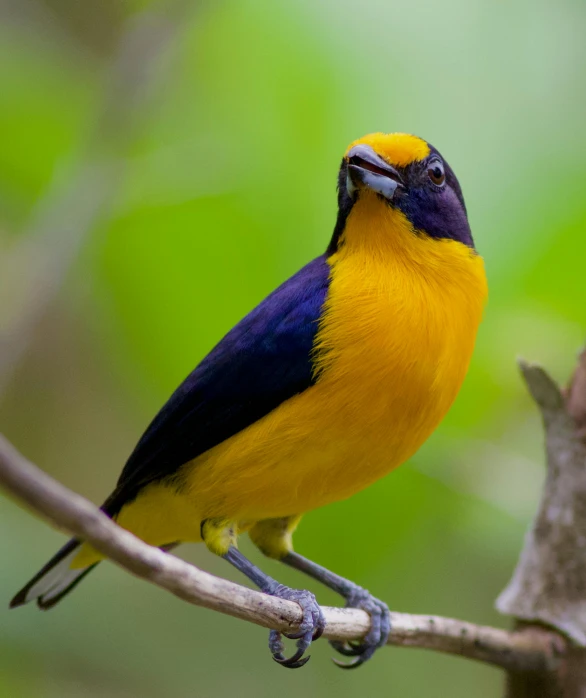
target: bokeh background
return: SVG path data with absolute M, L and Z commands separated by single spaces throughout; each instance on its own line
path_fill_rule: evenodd
M 177 384 L 232 325 L 284 279 L 325 248 L 335 219 L 335 174 L 347 143 L 366 132 L 400 130 L 418 133 L 439 147 L 457 172 L 464 189 L 477 246 L 486 259 L 491 296 L 467 383 L 445 423 L 411 463 L 353 499 L 307 515 L 296 535 L 296 549 L 370 588 L 397 610 L 451 615 L 506 626 L 493 609 L 494 600 L 509 579 L 544 477 L 540 424 L 515 368 L 518 355 L 543 362 L 562 383 L 568 378 L 586 329 L 584 265 L 586 254 L 586 92 L 586 5 L 579 0 L 449 1 L 255 0 L 167 3 L 109 0 L 1 0 L 0 15 L 0 429 L 30 458 L 75 490 L 99 503 L 109 492 L 124 461 L 148 421 Z M 269 660 L 265 630 L 185 604 L 105 563 L 61 606 L 45 615 L 30 607 L 9 613 L 6 603 L 65 538 L 4 497 L 0 501 L 0 696 L 13 698 L 283 696 L 495 697 L 500 694 L 501 673 L 466 661 L 415 650 L 387 649 L 359 672 L 343 673 L 330 663 L 327 643 L 315 645 L 312 660 L 302 671 L 289 674 Z M 179 553 L 209 571 L 235 579 L 239 576 L 200 546 L 185 546 Z M 307 584 L 298 574 L 263 560 L 264 568 L 291 585 Z M 323 603 L 338 603 L 337 597 L 312 584 Z M 260 562 L 245 540 L 242 547 Z

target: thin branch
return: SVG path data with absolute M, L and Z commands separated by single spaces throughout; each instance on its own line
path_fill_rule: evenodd
M 23 457 L 5 438 L 0 435 L 0 483 L 7 491 L 55 526 L 91 543 L 97 550 L 131 573 L 169 591 L 185 601 L 284 632 L 294 632 L 302 619 L 298 604 L 269 596 L 209 574 L 169 554 L 148 545 L 117 525 L 90 502 L 61 485 Z M 546 631 L 512 632 L 441 617 L 392 613 L 393 630 L 388 644 L 430 649 L 486 662 L 506 669 L 541 672 L 554 670 L 565 647 L 559 637 Z M 369 630 L 369 616 L 361 610 L 323 607 L 326 623 L 325 638 L 344 640 L 359 639 Z

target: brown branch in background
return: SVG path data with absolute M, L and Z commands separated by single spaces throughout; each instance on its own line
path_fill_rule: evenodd
M 5 302 L 0 319 L 0 397 L 32 339 L 35 327 L 58 292 L 85 239 L 94 228 L 107 217 L 114 203 L 123 179 L 123 158 L 141 124 L 148 99 L 156 83 L 161 80 L 161 65 L 185 20 L 188 4 L 183 2 L 167 6 L 165 15 L 145 12 L 133 19 L 120 41 L 117 53 L 107 74 L 106 87 L 101 110 L 81 161 L 71 168 L 58 172 L 49 191 L 33 213 L 29 231 L 22 235 L 9 253 L 4 252 L 0 272 Z
M 56 526 L 91 543 L 97 550 L 131 573 L 167 590 L 189 603 L 205 607 L 270 628 L 293 633 L 301 620 L 301 610 L 296 603 L 272 597 L 211 575 L 169 554 L 146 544 L 116 524 L 91 503 L 61 485 L 24 458 L 4 437 L 0 436 L 0 483 L 8 492 Z M 482 661 L 507 669 L 523 672 L 553 671 L 557 666 L 565 644 L 553 634 L 546 631 L 512 632 L 441 617 L 393 613 L 389 645 L 426 648 Z M 367 633 L 370 623 L 369 616 L 362 610 L 323 607 L 326 623 L 325 638 L 344 640 L 358 639 Z
M 547 460 L 547 477 L 539 512 L 528 536 L 524 550 L 512 580 L 497 602 L 500 611 L 527 621 L 537 621 L 553 626 L 567 635 L 580 646 L 586 646 L 586 446 L 578 436 L 575 422 L 568 412 L 560 389 L 541 367 L 522 363 L 521 370 L 531 394 L 541 410 L 546 434 Z M 574 390 L 574 395 L 575 403 L 580 402 Z
M 583 352 L 567 391 L 563 392 L 541 367 L 521 362 L 520 367 L 527 386 L 541 413 L 545 431 L 547 459 L 547 475 L 539 510 L 525 541 L 525 545 L 512 579 L 497 601 L 497 609 L 520 620 L 520 627 L 547 625 L 570 638 L 571 643 L 558 671 L 548 676 L 530 677 L 512 673 L 508 679 L 508 698 L 586 698 L 586 418 L 586 352 Z
M 574 420 L 578 429 L 578 436 L 586 445 L 586 347 L 580 355 L 578 361 L 578 365 L 568 387 L 564 392 L 566 407 L 568 413 Z

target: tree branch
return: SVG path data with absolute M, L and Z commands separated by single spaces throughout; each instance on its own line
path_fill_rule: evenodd
M 547 478 L 539 510 L 527 537 L 517 568 L 509 585 L 498 599 L 497 606 L 500 611 L 528 622 L 540 622 L 556 628 L 572 639 L 575 644 L 586 648 L 586 446 L 577 429 L 579 415 L 577 406 L 574 415 L 569 412 L 561 390 L 542 367 L 521 362 L 520 367 L 529 391 L 540 409 L 546 434 Z M 579 389 L 582 373 L 578 370 L 568 394 L 572 399 L 572 405 L 580 405 L 585 396 Z
M 516 618 L 519 626 L 539 628 L 544 625 L 556 629 L 569 639 L 564 658 L 556 672 L 540 676 L 510 672 L 507 678 L 507 698 L 586 698 L 586 352 L 583 352 L 568 388 L 563 392 L 542 367 L 520 362 L 520 368 L 527 387 L 540 411 L 544 425 L 547 461 L 546 481 L 537 515 L 526 537 L 525 545 L 510 583 L 497 600 L 497 609 Z
M 6 491 L 59 528 L 87 541 L 100 552 L 131 573 L 169 591 L 185 601 L 283 632 L 295 632 L 301 619 L 301 611 L 297 604 L 267 595 L 214 576 L 199 569 L 170 554 L 148 545 L 120 527 L 87 500 L 67 489 L 24 458 L 4 437 L 0 435 L 0 483 Z M 511 632 L 443 617 L 392 613 L 392 631 L 388 644 L 399 646 L 425 648 L 482 661 L 507 669 L 524 672 L 554 671 L 565 648 L 564 642 L 555 634 L 534 629 Z M 362 610 L 323 607 L 326 623 L 325 637 L 340 640 L 358 639 L 366 634 L 370 625 L 370 617 Z

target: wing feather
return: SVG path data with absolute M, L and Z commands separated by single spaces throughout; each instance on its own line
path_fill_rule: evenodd
M 182 465 L 242 430 L 267 414 L 286 400 L 310 387 L 315 379 L 312 362 L 312 351 L 319 320 L 329 283 L 329 267 L 324 256 L 314 260 L 278 288 L 232 329 L 177 389 L 146 430 L 124 467 L 116 489 L 102 509 L 114 516 L 122 505 L 133 499 L 146 484 L 172 477 Z

